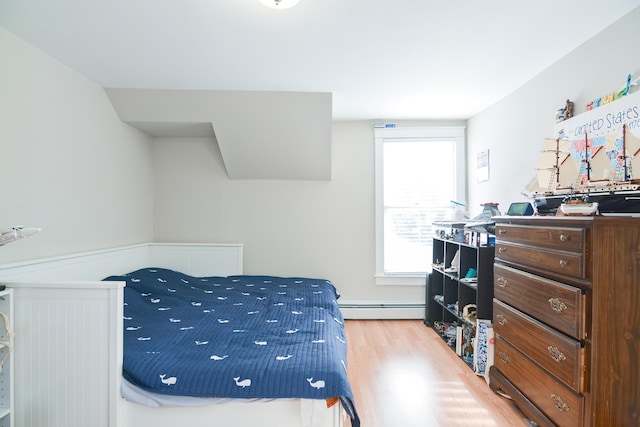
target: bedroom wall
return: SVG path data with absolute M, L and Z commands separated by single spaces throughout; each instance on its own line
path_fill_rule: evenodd
M 333 122 L 332 148 L 333 172 L 331 182 L 289 181 L 231 181 L 226 178 L 215 140 L 157 140 L 154 144 L 155 186 L 155 241 L 236 242 L 245 243 L 245 273 L 252 274 L 297 275 L 328 277 L 339 287 L 345 301 L 372 302 L 424 302 L 423 287 L 375 286 L 373 277 L 375 257 L 374 224 L 374 179 L 373 122 L 366 121 Z M 638 51 L 630 42 L 620 49 L 623 40 L 640 40 L 640 9 L 637 9 L 545 71 L 510 96 L 474 117 L 467 123 L 468 147 L 469 206 L 472 216 L 481 212 L 480 202 L 498 201 L 504 211 L 512 200 L 525 200 L 520 192 L 533 175 L 543 138 L 552 135 L 555 111 L 569 98 L 575 101 L 577 111 L 581 111 L 589 100 L 623 86 L 628 73 L 640 74 Z M 490 149 L 490 181 L 476 183 L 475 159 L 477 152 Z M 424 126 L 424 122 L 398 122 L 399 126 Z M 626 53 L 613 57 L 613 51 Z
M 199 139 L 185 140 L 159 139 L 154 142 L 155 186 L 156 201 L 155 234 L 157 242 L 219 242 L 244 244 L 244 269 L 246 274 L 261 274 L 321 277 L 331 279 L 341 292 L 343 302 L 401 302 L 422 303 L 424 299 L 424 286 L 378 286 L 374 284 L 375 260 L 374 207 L 374 144 L 373 121 L 337 121 L 332 125 L 332 180 L 327 182 L 306 181 L 230 180 L 226 176 L 220 155 L 214 140 Z M 397 122 L 399 126 L 425 126 L 428 122 Z M 464 122 L 452 122 L 441 125 L 458 125 Z
M 576 115 L 585 111 L 586 104 L 592 100 L 623 88 L 629 73 L 636 77 L 640 76 L 640 50 L 637 45 L 640 35 L 640 7 L 636 9 L 594 37 L 547 69 L 509 96 L 469 120 L 467 137 L 468 153 L 469 201 L 476 214 L 481 210 L 479 203 L 498 201 L 503 214 L 511 202 L 528 200 L 519 193 L 534 175 L 544 138 L 553 138 L 554 116 L 557 109 L 563 107 L 568 98 L 574 102 Z M 478 183 L 476 177 L 476 153 L 487 149 L 490 154 L 490 181 Z
M 373 121 L 334 122 L 332 128 L 332 180 L 327 182 L 228 180 L 217 146 L 213 140 L 151 140 L 148 136 L 119 121 L 101 87 L 40 53 L 27 44 L 0 30 L 0 60 L 3 66 L 0 81 L 0 191 L 0 226 L 20 224 L 43 227 L 43 232 L 31 240 L 14 243 L 0 248 L 1 263 L 148 241 L 237 242 L 245 244 L 245 273 L 328 277 L 340 288 L 345 301 L 423 302 L 423 287 L 375 286 L 374 281 L 374 220 Z M 512 200 L 523 200 L 520 191 L 533 174 L 542 138 L 551 135 L 555 110 L 571 97 L 579 112 L 589 100 L 623 86 L 627 73 L 640 74 L 640 53 L 629 40 L 640 40 L 640 9 L 635 10 L 511 95 L 468 121 L 469 200 L 473 215 L 479 213 L 481 201 L 498 201 L 504 210 Z M 487 148 L 491 151 L 491 181 L 476 183 L 474 155 Z M 425 126 L 425 122 L 398 122 L 402 125 Z
M 42 232 L 31 239 L 15 242 L 0 248 L 0 263 L 45 257 L 149 241 L 153 239 L 153 184 L 151 138 L 118 120 L 102 87 L 38 51 L 23 41 L 0 29 L 0 180 L 0 228 L 17 225 L 42 227 Z

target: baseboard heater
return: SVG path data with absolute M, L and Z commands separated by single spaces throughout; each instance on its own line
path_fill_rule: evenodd
M 424 319 L 425 311 L 425 305 L 421 303 L 356 303 L 347 302 L 343 303 L 338 303 L 345 319 Z

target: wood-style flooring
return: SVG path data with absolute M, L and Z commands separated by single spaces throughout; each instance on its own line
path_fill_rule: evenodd
M 348 342 L 348 355 L 349 377 L 355 397 L 355 402 L 363 427 L 445 427 L 468 426 L 503 427 L 527 427 L 524 417 L 510 401 L 493 393 L 483 378 L 476 375 L 444 342 L 434 331 L 419 320 L 346 320 L 345 325 Z

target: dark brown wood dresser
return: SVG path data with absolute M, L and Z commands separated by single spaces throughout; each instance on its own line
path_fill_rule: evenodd
M 640 218 L 624 217 L 502 217 L 496 218 L 496 240 L 494 274 L 494 298 L 493 319 L 495 335 L 495 363 L 490 372 L 491 388 L 509 395 L 527 417 L 541 426 L 640 426 Z

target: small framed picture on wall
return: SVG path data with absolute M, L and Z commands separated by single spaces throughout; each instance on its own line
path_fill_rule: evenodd
M 477 182 L 484 182 L 489 180 L 489 149 L 479 152 L 477 155 Z

